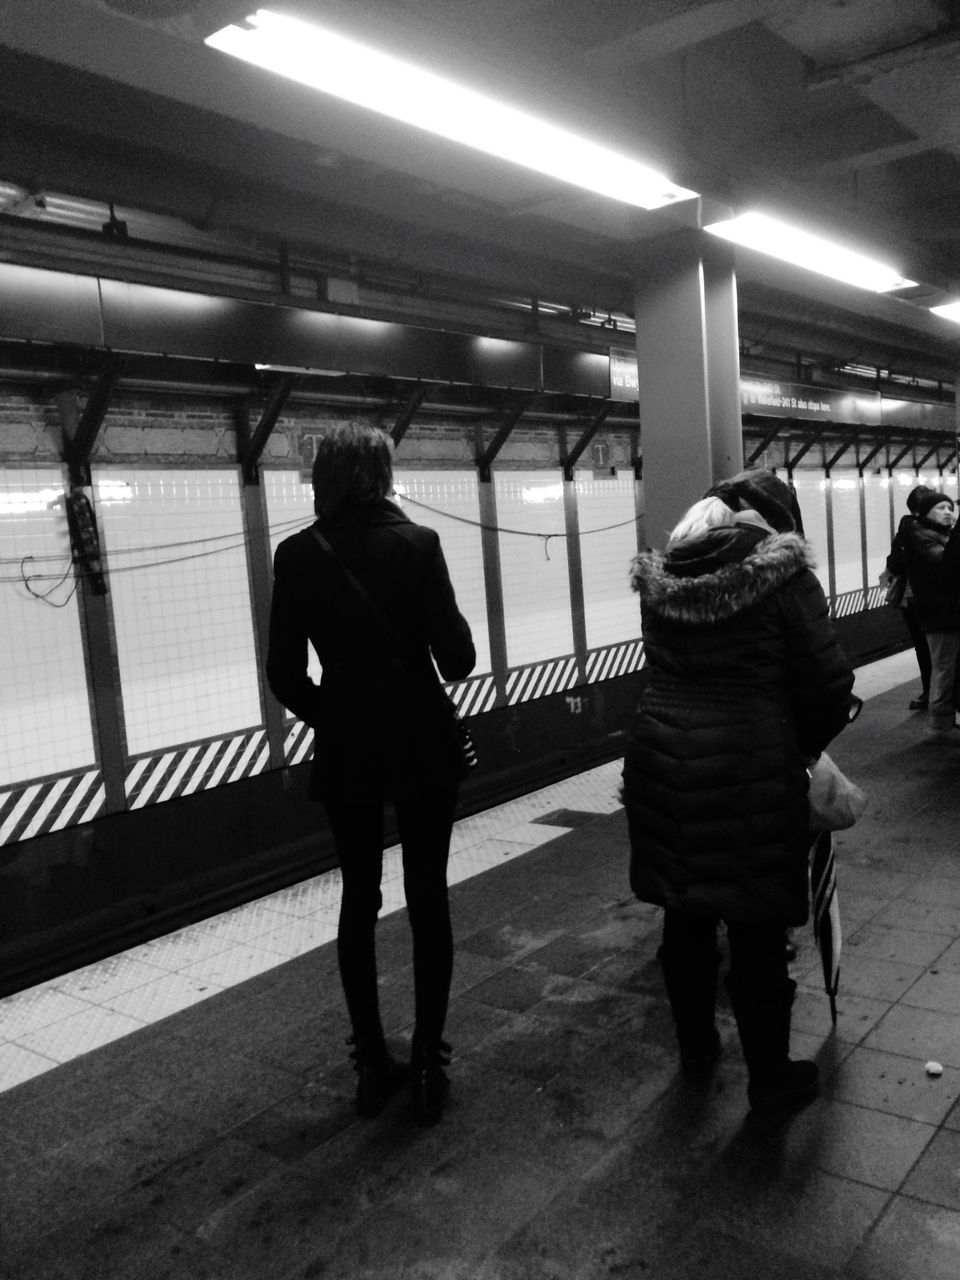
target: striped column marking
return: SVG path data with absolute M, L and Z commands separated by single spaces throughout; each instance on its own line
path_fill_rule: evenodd
M 181 794 L 188 795 L 199 789 L 203 780 L 211 772 L 221 746 L 220 742 L 215 741 L 208 744 L 202 756 L 190 774 L 184 781 Z
M 496 687 L 493 675 L 488 675 L 446 686 L 447 692 L 461 716 L 473 716 L 493 709 L 496 698 Z
M 640 669 L 644 663 L 644 648 L 642 640 L 636 639 L 592 651 L 587 657 L 586 676 L 588 683 L 614 678 Z
M 99 768 L 82 773 L 44 780 L 0 793 L 0 845 L 10 844 L 91 820 L 103 811 L 105 803 L 104 786 Z
M 261 728 L 227 738 L 185 746 L 157 755 L 142 757 L 132 762 L 126 778 L 126 793 L 130 809 L 136 809 L 228 783 L 262 772 L 269 764 L 269 748 L 265 729 Z
M 284 744 L 284 760 L 287 765 L 296 765 L 308 757 L 313 745 L 313 729 L 303 722 L 296 720 L 289 725 Z
M 577 666 L 575 657 L 571 656 L 514 670 L 508 673 L 505 688 L 508 706 L 550 695 L 574 686 L 577 680 Z
M 865 605 L 865 594 L 862 588 L 836 596 L 831 603 L 830 616 L 834 618 L 846 617 L 863 611 L 870 606 Z

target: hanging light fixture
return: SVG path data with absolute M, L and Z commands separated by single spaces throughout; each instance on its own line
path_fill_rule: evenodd
M 228 25 L 207 38 L 206 45 L 307 86 L 553 178 L 644 209 L 654 209 L 696 197 L 697 193 L 673 184 L 665 176 L 641 162 L 468 87 L 328 29 L 266 10 L 259 10 L 247 20 L 249 26 Z
M 913 286 L 917 282 L 906 279 L 889 266 L 843 246 L 761 213 L 750 212 L 704 226 L 705 231 L 732 242 L 845 283 L 876 292 L 889 292 Z

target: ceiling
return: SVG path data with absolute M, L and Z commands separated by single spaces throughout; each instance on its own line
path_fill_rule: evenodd
M 869 366 L 953 382 L 960 359 L 960 328 L 929 313 L 929 306 L 960 296 L 960 3 L 943 0 L 472 0 L 312 0 L 274 6 L 316 19 L 494 93 L 662 168 L 672 180 L 701 193 L 703 199 L 651 214 L 575 190 L 242 65 L 202 45 L 205 36 L 255 7 L 228 0 L 0 0 L 0 258 L 61 266 L 82 257 L 68 230 L 118 272 L 172 272 L 172 247 L 190 255 L 198 279 L 238 263 L 232 287 L 247 289 L 277 261 L 280 292 L 312 287 L 321 303 L 341 303 L 365 313 L 462 321 L 494 332 L 491 311 L 520 307 L 523 324 L 548 323 L 576 339 L 606 340 L 614 320 L 628 328 L 634 281 L 663 239 L 720 207 L 761 207 L 887 260 L 920 285 L 905 298 L 870 295 L 738 250 L 741 335 L 746 351 L 796 351 L 809 360 Z

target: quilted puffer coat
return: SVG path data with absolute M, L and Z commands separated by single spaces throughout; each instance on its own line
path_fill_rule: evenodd
M 631 729 L 624 763 L 624 791 L 631 841 L 631 886 L 641 900 L 731 922 L 801 924 L 808 918 L 808 760 L 816 757 L 849 720 L 853 674 L 829 623 L 827 602 L 812 567 L 809 548 L 800 535 L 740 526 L 715 530 L 668 553 L 648 552 L 634 560 L 631 579 L 640 596 L 648 676 Z

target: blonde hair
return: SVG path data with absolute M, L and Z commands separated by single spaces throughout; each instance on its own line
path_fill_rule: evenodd
M 715 497 L 708 497 L 695 502 L 682 517 L 669 535 L 668 548 L 677 542 L 701 536 L 712 529 L 733 526 L 736 522 L 736 513 L 720 499 Z

